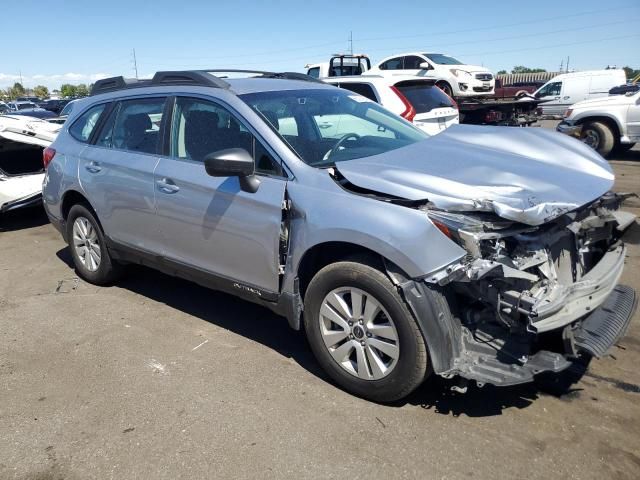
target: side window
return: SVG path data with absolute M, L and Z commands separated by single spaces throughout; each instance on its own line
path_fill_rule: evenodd
M 381 70 L 398 70 L 402 69 L 403 63 L 403 57 L 399 57 L 388 60 L 379 66 Z
M 121 105 L 117 104 L 111 111 L 108 116 L 103 125 L 95 144 L 102 147 L 113 148 L 113 135 L 115 123 Z
M 281 166 L 258 140 L 254 138 L 254 149 L 255 169 L 256 173 L 280 176 L 283 176 L 283 171 Z
M 555 96 L 559 96 L 561 92 L 562 82 L 554 82 L 548 84 L 539 91 L 537 97 Z
M 107 104 L 101 104 L 92 107 L 84 113 L 70 126 L 69 131 L 72 137 L 81 142 L 87 143 L 89 141 L 92 132 Z
M 307 74 L 308 75 L 314 78 L 319 78 L 320 74 L 320 69 L 319 67 L 316 67 L 308 69 Z
M 157 148 L 160 137 L 160 131 L 165 101 L 165 98 L 148 98 L 123 101 L 117 109 L 110 131 L 110 120 L 106 123 L 98 141 L 102 145 L 109 146 L 113 148 L 143 153 L 157 153 Z
M 214 152 L 230 148 L 243 148 L 253 155 L 256 163 L 256 172 L 277 175 L 282 175 L 282 170 L 279 164 L 232 113 L 223 107 L 208 101 L 192 98 L 177 98 L 174 114 L 171 148 L 172 156 L 179 158 L 203 162 L 207 155 Z
M 378 101 L 375 94 L 374 89 L 370 85 L 363 83 L 341 83 L 340 88 L 346 89 L 363 96 L 375 102 Z
M 403 69 L 406 70 L 420 69 L 420 65 L 421 63 L 425 63 L 426 61 L 421 58 L 417 56 L 408 56 L 404 57 L 404 65 Z

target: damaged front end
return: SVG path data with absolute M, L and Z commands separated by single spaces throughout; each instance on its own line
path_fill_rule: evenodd
M 423 206 L 432 222 L 447 236 L 466 249 L 466 257 L 425 278 L 426 283 L 445 288 L 450 297 L 449 302 L 453 314 L 459 322 L 450 361 L 436 372 L 446 377 L 456 375 L 475 380 L 480 384 L 509 385 L 531 381 L 535 375 L 547 371 L 558 372 L 568 367 L 581 355 L 602 356 L 625 332 L 635 307 L 636 297 L 633 289 L 617 284 L 623 269 L 626 250 L 620 239 L 624 230 L 635 221 L 635 216 L 618 209 L 626 196 L 608 193 L 591 203 L 539 226 L 532 226 L 503 219 L 490 212 L 454 213 Z

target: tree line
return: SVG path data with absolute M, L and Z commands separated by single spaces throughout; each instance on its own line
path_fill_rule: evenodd
M 540 68 L 531 68 L 523 66 L 514 66 L 510 73 L 512 74 L 525 73 L 531 73 L 546 72 L 547 70 Z M 634 78 L 640 74 L 640 69 L 634 69 L 626 65 L 623 69 L 626 75 L 626 78 L 630 80 Z M 497 72 L 497 75 L 505 75 L 509 73 L 507 70 L 501 70 Z
M 0 89 L 0 100 L 10 101 L 23 96 L 35 96 L 41 99 L 49 98 L 51 94 L 46 86 L 40 85 L 30 88 L 26 88 L 20 83 L 16 82 L 13 86 L 5 89 Z M 92 85 L 80 84 L 76 85 L 70 84 L 62 84 L 59 90 L 55 90 L 52 92 L 64 98 L 72 98 L 88 96 Z

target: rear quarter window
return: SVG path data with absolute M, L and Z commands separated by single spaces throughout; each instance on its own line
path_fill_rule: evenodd
M 92 133 L 100 117 L 106 106 L 106 104 L 101 104 L 92 107 L 80 116 L 69 128 L 70 135 L 77 140 L 84 143 L 88 143 Z

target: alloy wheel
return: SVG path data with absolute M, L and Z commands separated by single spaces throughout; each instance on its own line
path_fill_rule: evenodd
M 87 218 L 80 216 L 75 219 L 73 226 L 73 246 L 78 258 L 82 264 L 87 270 L 92 272 L 97 271 L 100 265 L 101 257 L 101 249 L 99 243 L 99 239 L 96 230 Z
M 326 295 L 321 305 L 319 319 L 321 336 L 328 351 L 336 363 L 352 375 L 365 380 L 379 380 L 389 375 L 396 365 L 400 354 L 399 338 L 394 322 L 378 300 L 372 295 L 360 289 L 349 287 L 342 287 L 333 290 Z
M 600 144 L 601 139 L 599 133 L 593 129 L 588 129 L 584 131 L 582 139 L 584 143 L 592 148 L 597 150 Z

